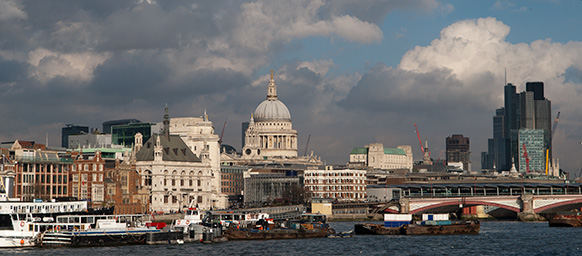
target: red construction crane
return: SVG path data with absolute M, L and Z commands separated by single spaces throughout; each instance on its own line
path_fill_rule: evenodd
M 424 145 L 423 147 L 421 139 L 416 123 L 414 123 L 414 126 L 416 130 L 416 132 L 419 142 L 420 147 L 423 154 L 424 156 Z
M 218 143 L 221 144 L 222 144 L 223 135 L 225 130 L 226 124 L 227 126 L 227 121 L 225 121 L 223 126 L 222 130 Z
M 524 152 L 523 157 L 525 158 L 526 164 L 526 173 L 529 173 L 530 172 L 529 163 L 529 158 L 527 152 L 525 143 L 523 143 L 523 148 Z

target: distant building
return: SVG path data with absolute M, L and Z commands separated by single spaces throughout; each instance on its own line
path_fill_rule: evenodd
M 482 167 L 489 169 L 495 168 L 498 172 L 507 171 L 511 169 L 512 164 L 515 164 L 520 171 L 524 169 L 525 160 L 523 157 L 523 138 L 519 138 L 526 136 L 542 137 L 544 148 L 539 148 L 532 146 L 531 155 L 546 155 L 550 162 L 555 161 L 552 159 L 551 130 L 551 102 L 545 98 L 544 93 L 543 82 L 527 82 L 525 91 L 517 94 L 515 86 L 509 83 L 504 86 L 504 107 L 496 110 L 496 115 L 493 120 L 494 124 L 494 137 L 488 140 L 488 152 L 482 155 Z M 529 131 L 522 132 L 523 129 L 530 130 L 541 130 L 534 135 Z M 531 151 L 528 149 L 528 156 Z
M 228 196 L 237 196 L 243 194 L 244 186 L 244 172 L 249 170 L 252 168 L 248 166 L 221 166 L 221 192 Z
M 275 170 L 265 169 L 253 169 L 244 172 L 244 204 L 247 206 L 261 206 L 264 204 L 271 204 L 280 201 L 284 202 L 301 203 L 304 201 L 305 195 L 305 191 L 303 187 L 303 177 L 296 171 Z
M 142 122 L 136 119 L 122 119 L 120 120 L 114 120 L 103 122 L 102 127 L 102 132 L 105 133 L 111 134 L 112 132 L 112 127 L 114 126 L 121 125 L 125 125 L 135 123 L 140 123 Z
M 546 154 L 545 150 L 547 147 L 545 138 L 545 131 L 541 129 L 519 129 L 519 145 L 522 146 L 519 151 L 520 156 L 519 161 L 519 172 L 523 173 L 530 172 L 545 172 L 546 164 Z
M 135 134 L 141 133 L 143 137 L 146 142 L 154 133 L 159 133 L 161 128 L 161 124 L 155 123 L 130 123 L 128 124 L 123 124 L 115 125 L 111 127 L 111 136 L 112 144 L 117 145 L 121 145 L 129 147 L 133 146 Z
M 462 169 L 466 171 L 471 171 L 470 142 L 469 138 L 464 136 L 460 134 L 455 134 L 446 138 L 446 159 L 448 163 L 458 162 L 458 163 L 462 164 Z
M 357 165 L 381 169 L 407 169 L 410 173 L 413 168 L 413 159 L 412 150 L 410 145 L 402 145 L 395 148 L 384 148 L 383 143 L 372 143 L 363 147 L 354 148 L 350 153 L 350 165 Z
M 313 198 L 329 198 L 341 201 L 363 201 L 366 197 L 366 170 L 348 169 L 334 169 L 333 166 L 325 166 L 325 169 L 320 169 L 316 170 L 312 169 L 305 170 L 304 175 L 304 181 L 306 192 Z
M 69 136 L 71 135 L 88 134 L 89 132 L 89 127 L 87 126 L 78 126 L 70 124 L 67 124 L 66 126 L 62 128 L 62 139 L 61 146 L 64 148 L 69 148 Z
M 99 134 L 89 133 L 87 134 L 73 135 L 69 135 L 68 142 L 68 148 L 75 149 L 83 148 L 104 147 L 111 147 L 111 134 Z

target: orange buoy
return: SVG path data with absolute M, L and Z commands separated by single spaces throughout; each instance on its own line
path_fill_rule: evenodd
M 24 240 L 22 238 L 20 241 L 21 246 L 22 245 L 24 244 Z

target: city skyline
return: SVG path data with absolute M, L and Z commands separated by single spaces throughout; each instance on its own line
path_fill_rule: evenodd
M 340 1 L 256 1 L 166 2 L 149 0 L 104 2 L 82 1 L 48 1 L 36 2 L 0 0 L 0 123 L 0 141 L 33 140 L 43 144 L 48 133 L 49 146 L 59 147 L 61 128 L 70 123 L 100 128 L 103 121 L 132 118 L 147 122 L 161 122 L 166 103 L 171 117 L 202 116 L 205 108 L 219 135 L 224 122 L 228 122 L 223 141 L 241 150 L 241 126 L 264 98 L 270 78 L 269 70 L 274 68 L 279 98 L 289 108 L 294 128 L 298 133 L 298 154 L 304 154 L 308 136 L 311 135 L 308 152 L 313 151 L 329 164 L 345 164 L 353 147 L 378 142 L 388 147 L 411 145 L 415 160 L 422 158 L 413 124 L 417 123 L 423 142 L 427 138 L 434 159 L 444 149 L 446 136 L 457 134 L 470 138 L 473 170 L 480 165 L 480 152 L 487 151 L 487 139 L 493 135 L 492 120 L 496 109 L 503 106 L 503 89 L 506 80 L 523 92 L 526 82 L 544 81 L 546 97 L 552 101 L 552 121 L 559 110 L 561 115 L 554 141 L 554 157 L 559 158 L 561 168 L 573 175 L 581 168 L 582 112 L 579 93 L 582 89 L 582 38 L 576 27 L 582 22 L 580 1 L 481 1 L 477 2 L 421 0 L 415 1 L 360 1 L 352 3 Z

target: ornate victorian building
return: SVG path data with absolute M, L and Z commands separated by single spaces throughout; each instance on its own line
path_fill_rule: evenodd
M 221 208 L 226 207 L 226 199 L 220 192 L 220 170 L 213 170 L 210 158 L 209 147 L 205 146 L 200 149 L 200 157 L 196 156 L 180 135 L 170 135 L 170 122 L 166 107 L 163 131 L 153 136 L 144 143 L 141 134 L 135 136 L 136 168 L 141 177 L 142 186 L 150 191 L 150 210 L 167 212 L 184 208 L 190 205 L 197 206 L 202 209 Z
M 267 99 L 260 103 L 251 116 L 248 128 L 245 134 L 245 144 L 242 151 L 242 159 L 262 159 L 264 160 L 272 158 L 297 158 L 297 131 L 292 128 L 292 124 L 290 112 L 283 102 L 279 101 L 277 95 L 277 88 L 273 76 L 273 70 L 271 70 L 271 78 L 268 86 Z

